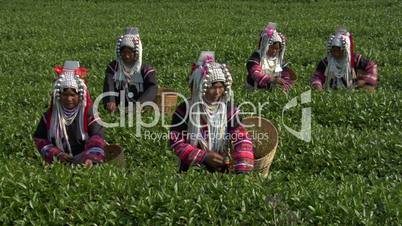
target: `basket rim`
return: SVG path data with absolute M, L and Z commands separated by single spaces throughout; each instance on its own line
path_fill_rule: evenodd
M 269 130 L 274 133 L 272 134 L 271 134 L 273 138 L 273 142 L 270 142 L 269 144 L 270 150 L 266 151 L 264 155 L 261 156 L 257 159 L 263 159 L 267 157 L 270 153 L 275 152 L 276 152 L 279 142 L 279 138 L 278 131 L 274 124 L 269 120 L 262 117 L 254 116 L 250 116 L 245 118 L 242 120 L 242 123 L 246 122 L 248 120 L 261 120 L 271 127 Z M 255 126 L 253 127 L 249 127 L 252 128 L 262 128 L 260 127 Z M 256 145 L 253 141 L 254 144 L 253 145 L 256 150 Z M 265 129 L 265 131 L 268 131 L 268 129 Z M 247 127 L 246 130 L 248 129 Z

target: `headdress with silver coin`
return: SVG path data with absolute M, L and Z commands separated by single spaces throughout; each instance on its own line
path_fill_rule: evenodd
M 232 83 L 232 76 L 227 66 L 216 62 L 214 52 L 206 51 L 202 51 L 200 56 L 192 72 L 189 83 L 192 89 L 192 94 L 190 102 L 189 122 L 188 135 L 188 139 L 192 145 L 196 146 L 199 145 L 206 150 L 210 150 L 218 152 L 225 152 L 227 148 L 227 142 L 224 136 L 227 128 L 227 105 L 232 96 L 232 91 L 231 87 Z M 222 82 L 225 90 L 220 100 L 214 103 L 210 103 L 204 99 L 208 88 L 213 86 L 213 84 L 217 82 Z M 201 127 L 200 118 L 201 114 L 205 116 L 208 126 L 208 136 L 206 137 L 201 134 L 200 127 Z
M 325 71 L 326 81 L 326 86 L 333 88 L 351 88 L 353 85 L 353 80 L 356 76 L 355 73 L 354 68 L 353 47 L 352 34 L 347 31 L 345 27 L 339 27 L 335 33 L 331 34 L 329 38 L 328 38 L 326 51 L 327 55 L 328 64 Z M 332 54 L 332 47 L 339 47 L 343 53 L 342 59 L 336 59 Z
M 282 66 L 284 63 L 284 55 L 286 47 L 286 40 L 285 36 L 277 31 L 275 23 L 270 22 L 264 29 L 261 33 L 260 38 L 258 49 L 257 51 L 260 55 L 260 64 L 264 73 L 266 74 L 270 74 L 276 77 L 280 76 L 280 72 L 282 72 Z M 275 43 L 280 43 L 281 49 L 279 53 L 275 56 L 267 56 L 267 52 L 271 45 Z
M 68 141 L 68 135 L 66 130 L 66 126 L 69 126 L 76 118 L 78 115 L 80 133 L 82 137 L 82 140 L 87 140 L 88 135 L 84 128 L 84 116 L 86 109 L 90 104 L 87 93 L 87 87 L 83 79 L 81 79 L 83 68 L 81 68 L 78 61 L 65 61 L 64 66 L 62 67 L 55 67 L 55 71 L 58 75 L 57 79 L 54 82 L 53 88 L 50 124 L 49 137 L 50 140 L 55 139 L 56 146 L 61 150 L 67 153 L 71 153 L 72 150 Z M 64 108 L 60 101 L 60 97 L 65 89 L 72 89 L 79 95 L 80 103 L 73 109 L 68 109 Z
M 127 89 L 129 84 L 135 85 L 138 92 L 144 92 L 143 83 L 144 83 L 143 78 L 141 74 L 142 58 L 142 44 L 139 33 L 139 29 L 135 27 L 129 27 L 125 29 L 125 34 L 121 36 L 117 39 L 116 46 L 116 60 L 120 69 L 115 73 L 114 78 L 115 83 L 117 89 Z M 137 56 L 137 60 L 132 64 L 127 64 L 123 62 L 121 54 L 121 49 L 124 47 L 128 47 L 133 50 L 136 56 Z

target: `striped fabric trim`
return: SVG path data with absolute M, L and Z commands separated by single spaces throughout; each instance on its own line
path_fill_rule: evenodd
M 260 73 L 262 71 L 258 70 L 255 70 L 251 73 L 255 74 L 256 73 Z
M 184 156 L 186 152 L 188 155 L 189 153 L 190 152 L 195 148 L 193 147 L 192 146 L 188 144 L 184 144 L 183 146 L 185 147 L 179 147 L 175 150 L 177 155 L 178 155 L 181 160 L 185 160 L 186 157 L 188 157 L 188 156 Z
M 322 83 L 318 80 L 314 80 L 312 83 L 312 85 L 321 85 L 322 87 Z
M 252 145 L 252 142 L 249 140 L 242 140 L 238 141 L 232 145 L 234 146 L 232 147 L 236 148 L 237 145 L 243 143 L 247 143 Z
M 246 161 L 247 159 L 249 160 L 253 160 L 254 158 L 254 154 L 252 149 L 250 150 L 245 150 L 239 151 L 238 149 L 234 155 L 233 153 L 233 159 L 238 160 L 235 162 L 239 162 Z
M 260 62 L 255 60 L 250 60 L 252 59 L 248 60 L 248 62 L 252 62 L 258 64 L 260 64 Z
M 198 162 L 197 161 L 199 155 L 201 151 L 202 150 L 198 149 L 196 154 L 194 156 L 190 156 L 192 157 L 191 165 L 195 165 L 193 164 Z
M 87 150 L 88 154 L 99 154 L 104 155 L 104 150 L 101 148 L 97 147 L 93 147 Z
M 243 162 L 235 164 L 235 167 L 241 166 L 254 167 L 254 164 Z
M 178 144 L 185 142 L 185 141 L 182 137 L 181 139 L 177 141 L 171 145 L 171 148 L 175 148 Z
M 260 81 L 258 83 L 259 86 L 265 86 L 271 79 L 273 77 L 267 74 L 264 74 L 260 79 Z
M 43 156 L 47 157 L 49 153 L 48 152 L 50 149 L 54 147 L 54 145 L 52 144 L 47 144 L 49 145 L 45 145 L 40 151 L 40 152 L 42 155 Z
M 96 117 L 91 117 L 91 121 L 88 123 L 88 127 L 89 126 L 96 122 L 100 120 L 100 118 L 99 117 L 95 118 Z
M 254 72 L 250 74 L 252 75 L 251 76 L 254 81 L 258 82 L 263 78 L 264 74 L 262 72 L 261 66 L 259 65 L 256 65 L 252 66 L 250 70 Z
M 369 62 L 365 69 L 367 70 L 367 71 L 372 69 L 376 69 L 376 64 L 372 63 L 374 62 Z
M 151 68 L 152 69 L 147 70 L 144 74 L 144 78 L 146 78 L 150 73 L 155 72 L 155 70 Z
M 355 65 L 359 65 L 361 60 L 361 56 L 362 57 L 359 53 L 356 57 L 357 59 L 355 61 Z
M 94 147 L 103 148 L 105 145 L 105 141 L 103 137 L 97 134 L 91 136 L 85 144 L 85 150 L 89 150 L 89 149 Z

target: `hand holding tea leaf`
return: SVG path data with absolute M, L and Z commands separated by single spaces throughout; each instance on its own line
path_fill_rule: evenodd
M 73 158 L 71 156 L 64 152 L 60 152 L 57 156 L 57 157 L 60 161 L 60 162 L 64 163 L 68 163 L 72 162 Z
M 364 80 L 360 79 L 361 80 L 357 80 L 356 86 L 359 88 L 361 88 L 365 86 L 366 84 L 366 82 Z
M 93 161 L 91 159 L 87 159 L 86 161 L 85 159 L 84 165 L 85 167 L 90 168 L 93 166 Z
M 205 158 L 205 161 L 207 165 L 214 168 L 215 169 L 221 168 L 224 164 L 224 157 L 218 153 L 217 152 L 209 151 L 208 151 Z

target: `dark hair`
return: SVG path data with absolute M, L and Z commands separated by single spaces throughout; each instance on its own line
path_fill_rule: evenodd
M 282 43 L 278 41 L 275 41 L 275 43 L 274 41 L 272 45 L 279 44 L 280 46 L 281 47 L 282 47 Z
M 221 83 L 224 87 L 224 84 L 225 86 L 224 81 L 218 81 L 214 82 L 211 84 L 212 86 L 217 83 Z
M 75 89 L 71 88 L 64 88 L 62 92 L 63 93 L 70 89 L 71 90 L 76 94 L 78 94 L 78 93 Z
M 134 50 L 135 49 L 129 46 L 123 46 L 121 47 L 120 48 L 120 52 L 122 52 L 124 48 L 127 48 L 132 51 L 135 52 Z

